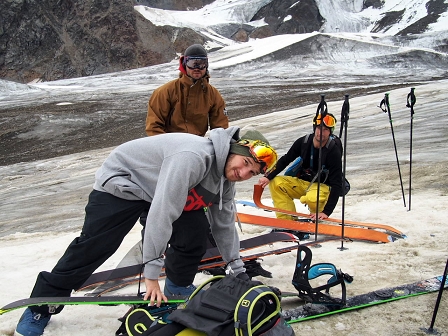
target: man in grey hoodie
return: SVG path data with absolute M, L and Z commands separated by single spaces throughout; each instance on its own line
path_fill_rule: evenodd
M 186 233 L 182 229 L 182 222 L 191 221 L 198 224 L 194 239 L 207 239 L 208 230 L 210 226 L 221 255 L 234 275 L 243 278 L 248 278 L 239 254 L 239 237 L 235 227 L 234 184 L 273 169 L 278 156 L 258 131 L 250 131 L 240 139 L 238 127 L 212 129 L 208 138 L 182 133 L 172 133 L 138 139 L 123 144 L 114 149 L 96 173 L 93 190 L 89 196 L 84 224 L 81 234 L 71 244 L 51 272 L 39 272 L 31 297 L 69 296 L 72 291 L 78 289 L 96 269 L 116 251 L 124 238 L 136 223 L 142 211 L 149 206 L 143 242 L 143 256 L 146 291 L 144 299 L 159 305 L 168 299 L 160 289 L 158 278 L 165 259 L 165 268 L 168 275 L 172 264 L 185 263 L 184 281 L 192 283 L 204 251 L 191 250 L 177 241 Z M 64 306 L 40 306 L 27 308 L 19 321 L 16 331 L 18 335 L 41 335 L 51 316 L 60 312 Z M 172 261 L 170 255 L 164 255 L 168 243 L 178 246 L 180 259 Z M 202 209 L 209 206 L 210 225 Z

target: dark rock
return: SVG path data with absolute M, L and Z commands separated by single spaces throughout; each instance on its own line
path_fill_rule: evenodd
M 134 10 L 134 1 L 104 0 L 6 0 L 0 13 L 1 26 L 0 33 L 0 77 L 21 82 L 27 82 L 37 79 L 48 81 L 65 78 L 81 77 L 119 71 L 168 62 L 192 43 L 204 43 L 204 38 L 190 29 L 165 26 L 161 27 L 155 26 Z
M 377 22 L 373 29 L 371 31 L 372 33 L 387 32 L 387 30 L 402 19 L 404 12 L 404 10 L 400 11 L 394 11 L 385 13 L 385 14 L 381 20 Z
M 398 33 L 397 35 L 401 35 L 416 34 L 424 33 L 428 29 L 429 25 L 436 22 L 441 14 L 446 12 L 448 8 L 448 4 L 443 0 L 432 0 L 426 4 L 427 10 L 427 15 L 411 25 L 410 25 Z
M 377 8 L 381 8 L 383 5 L 383 1 L 381 0 L 365 0 L 363 4 L 363 9 L 369 8 L 370 7 Z
M 250 37 L 254 38 L 258 38 L 282 34 L 307 33 L 319 30 L 324 23 L 324 19 L 320 14 L 317 6 L 314 0 L 306 0 L 298 2 L 294 0 L 275 0 L 262 8 L 254 17 L 251 21 L 255 21 L 263 18 L 268 25 L 256 29 L 251 33 Z
M 169 10 L 176 10 L 181 11 L 196 10 L 201 8 L 215 1 L 216 0 L 135 0 L 135 5 L 142 5 L 154 8 Z

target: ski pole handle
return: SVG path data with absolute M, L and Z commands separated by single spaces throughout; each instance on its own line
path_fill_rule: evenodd
M 326 116 L 328 112 L 327 105 L 325 101 L 325 96 L 323 93 L 321 96 L 321 100 L 317 108 L 315 119 L 316 122 L 319 114 L 321 115 L 321 121 Z
M 406 107 L 411 108 L 411 114 L 414 114 L 413 107 L 415 105 L 416 101 L 416 97 L 414 93 L 415 88 L 411 88 L 411 90 L 409 94 L 407 96 L 407 102 Z

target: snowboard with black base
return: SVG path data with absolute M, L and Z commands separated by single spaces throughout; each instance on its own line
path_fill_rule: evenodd
M 298 250 L 296 268 L 294 274 L 292 283 L 298 291 L 298 296 L 308 303 L 292 309 L 283 310 L 282 314 L 286 321 L 291 324 L 307 320 L 354 310 L 425 294 L 438 291 L 441 287 L 448 288 L 448 280 L 442 285 L 443 276 L 439 276 L 409 284 L 401 285 L 394 287 L 386 288 L 351 297 L 347 298 L 345 284 L 353 281 L 353 277 L 339 270 L 332 264 L 322 263 L 311 265 L 312 254 L 310 249 L 305 246 L 300 246 Z M 312 280 L 322 275 L 329 275 L 331 276 L 325 285 L 313 287 L 308 280 Z M 336 298 L 329 294 L 330 288 L 341 285 L 341 297 Z

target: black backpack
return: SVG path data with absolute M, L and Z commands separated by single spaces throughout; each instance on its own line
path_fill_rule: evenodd
M 307 134 L 304 138 L 300 157 L 298 157 L 286 171 L 285 175 L 296 177 L 299 177 L 302 170 L 301 167 L 303 162 L 303 158 L 308 155 L 308 150 L 310 147 L 313 140 L 313 134 Z M 322 151 L 322 162 L 325 162 L 328 152 L 330 152 L 335 145 L 340 149 L 341 157 L 342 158 L 343 151 L 343 147 L 341 139 L 335 135 L 331 135 L 329 140 L 324 147 L 326 149 Z M 342 190 L 340 196 L 345 196 L 349 192 L 350 188 L 350 184 L 348 180 L 343 175 L 343 181 Z
M 229 275 L 213 277 L 201 285 L 190 297 L 184 307 L 180 307 L 165 318 L 168 323 L 152 318 L 151 313 L 144 309 L 133 310 L 126 318 L 126 328 L 128 336 L 164 335 L 162 336 L 183 335 L 231 336 L 235 335 L 254 336 L 262 335 L 267 336 L 295 336 L 294 331 L 286 322 L 281 315 L 280 298 L 270 287 L 263 285 L 257 281 L 247 281 Z

